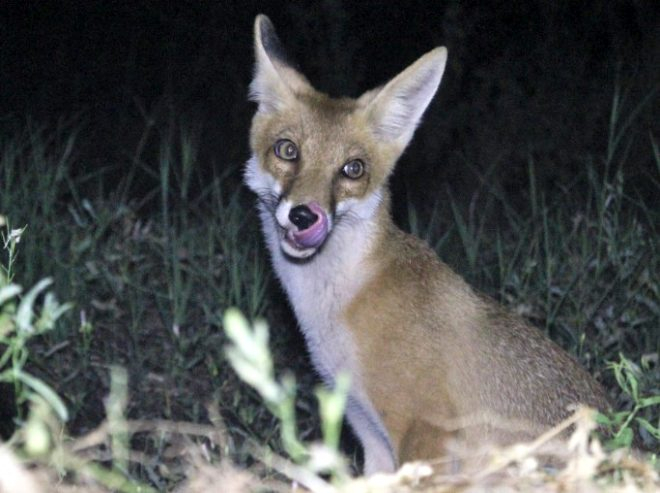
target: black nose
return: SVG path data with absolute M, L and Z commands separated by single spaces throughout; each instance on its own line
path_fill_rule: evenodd
M 308 206 L 304 205 L 298 205 L 290 210 L 289 216 L 289 220 L 301 231 L 305 230 L 317 221 L 318 217 L 315 213 L 310 210 Z

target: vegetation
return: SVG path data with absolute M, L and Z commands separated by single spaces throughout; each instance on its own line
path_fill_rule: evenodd
M 267 449 L 312 467 L 302 477 L 328 470 L 344 480 L 348 473 L 340 458 L 330 459 L 305 445 L 323 436 L 332 451 L 338 446 L 337 408 L 330 425 L 321 425 L 316 416 L 312 373 L 302 357 L 294 322 L 270 274 L 250 199 L 237 184 L 237 169 L 215 176 L 208 187 L 198 182 L 196 144 L 187 129 L 168 128 L 159 145 L 149 205 L 144 205 L 125 194 L 134 173 L 108 190 L 102 172 L 77 177 L 74 172 L 77 127 L 50 128 L 29 126 L 3 140 L 0 206 L 2 211 L 4 256 L 1 288 L 2 382 L 12 401 L 2 400 L 16 428 L 3 427 L 12 447 L 28 457 L 48 456 L 66 482 L 81 476 L 121 491 L 165 490 L 183 479 L 197 462 L 169 452 L 186 435 L 192 441 L 182 450 L 206 450 L 204 461 L 221 461 L 248 468 L 257 457 L 288 475 L 302 474 L 268 458 Z M 617 161 L 618 149 L 607 147 L 603 166 L 590 164 L 561 190 L 541 190 L 536 183 L 534 160 L 529 160 L 528 206 L 517 210 L 498 186 L 493 169 L 467 205 L 446 191 L 426 214 L 409 206 L 406 227 L 430 242 L 441 255 L 479 287 L 532 320 L 576 356 L 607 385 L 620 410 L 602 421 L 613 431 L 612 445 L 629 445 L 634 437 L 650 449 L 658 447 L 660 323 L 657 238 L 658 211 L 627 189 L 624 161 Z M 243 379 L 257 388 L 266 405 L 237 379 L 224 357 L 225 329 L 238 346 L 251 339 L 222 320 L 227 307 L 238 307 L 252 319 L 265 315 L 272 322 L 274 363 L 270 360 L 264 329 L 257 323 L 256 351 L 232 349 L 227 355 Z M 79 450 L 106 445 L 113 454 L 92 463 L 76 455 Z M 320 393 L 322 416 L 328 405 L 341 409 L 341 392 L 334 397 Z M 279 383 L 272 379 L 274 368 L 298 374 L 298 385 L 287 376 Z M 80 437 L 71 445 L 60 439 L 60 428 L 68 417 L 67 432 Z M 615 101 L 612 120 L 614 140 L 621 116 Z M 660 171 L 657 145 L 652 135 L 648 146 Z M 71 302 L 61 306 L 47 288 Z M 227 314 L 239 328 L 246 324 L 239 316 Z M 18 282 L 36 285 L 23 295 Z M 131 159 L 133 170 L 142 165 L 140 154 Z M 343 448 L 356 446 L 345 436 Z M 660 189 L 657 174 L 650 179 Z M 475 210 L 498 211 L 478 215 Z

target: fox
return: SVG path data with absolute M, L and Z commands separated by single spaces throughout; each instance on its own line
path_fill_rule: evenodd
M 502 446 L 534 437 L 569 416 L 571 406 L 582 404 L 605 412 L 610 406 L 606 391 L 570 355 L 519 316 L 471 287 L 421 240 L 399 229 L 392 219 L 388 179 L 440 85 L 449 52 L 444 46 L 431 50 L 385 84 L 355 98 L 334 98 L 316 90 L 288 57 L 269 17 L 258 15 L 254 25 L 255 67 L 248 98 L 257 104 L 250 131 L 250 157 L 245 167 L 244 182 L 256 195 L 259 218 L 274 271 L 289 300 L 315 368 L 324 383 L 332 387 L 341 371 L 350 375 L 351 384 L 344 415 L 363 450 L 363 474 L 394 471 L 406 461 L 445 458 L 455 467 L 463 467 L 456 445 L 475 451 L 485 444 Z

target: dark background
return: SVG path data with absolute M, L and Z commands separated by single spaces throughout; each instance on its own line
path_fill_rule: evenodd
M 247 136 L 253 105 L 245 100 L 252 69 L 252 26 L 256 13 L 269 14 L 290 54 L 317 88 L 330 93 L 355 96 L 389 79 L 425 52 L 440 44 L 449 47 L 449 63 L 441 88 L 394 179 L 395 196 L 412 197 L 420 204 L 428 203 L 449 185 L 458 196 L 469 195 L 477 180 L 496 172 L 501 186 L 508 191 L 526 188 L 528 162 L 534 159 L 540 186 L 551 190 L 555 183 L 568 183 L 584 159 L 605 153 L 612 100 L 617 86 L 624 92 L 627 113 L 657 88 L 659 69 L 659 19 L 657 1 L 514 2 L 344 1 L 339 0 L 274 2 L 112 1 L 89 0 L 84 2 L 1 2 L 0 21 L 0 124 L 6 127 L 24 125 L 26 120 L 51 123 L 65 120 L 80 126 L 78 170 L 82 172 L 104 168 L 110 183 L 123 175 L 147 122 L 164 127 L 168 120 L 195 129 L 202 158 L 201 174 L 239 166 L 248 157 Z M 657 97 L 641 116 L 636 145 L 631 146 L 627 184 L 644 190 L 647 174 L 655 165 L 650 158 L 648 132 L 658 128 Z M 144 194 L 153 184 L 146 178 L 134 181 L 133 194 Z

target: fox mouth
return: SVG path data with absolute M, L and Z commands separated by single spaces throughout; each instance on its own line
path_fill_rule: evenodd
M 300 259 L 311 257 L 325 243 L 330 231 L 330 221 L 328 216 L 321 206 L 317 202 L 312 202 L 307 206 L 316 217 L 313 223 L 301 229 L 297 226 L 290 224 L 282 228 L 283 235 L 281 241 L 281 247 L 286 254 L 292 257 Z

